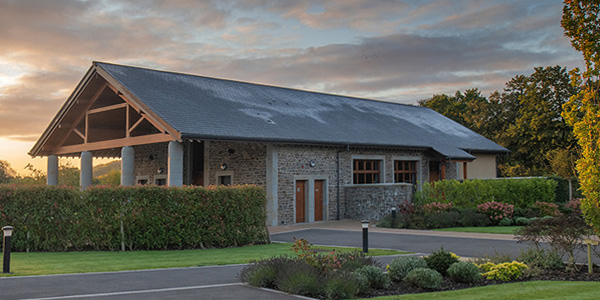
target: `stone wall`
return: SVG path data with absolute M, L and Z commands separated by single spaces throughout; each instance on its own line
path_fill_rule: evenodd
M 218 175 L 228 175 L 232 176 L 234 185 L 251 184 L 266 187 L 266 168 L 267 146 L 263 143 L 222 142 L 216 141 L 210 141 L 208 145 L 208 155 L 209 161 L 204 163 L 208 165 L 209 173 L 203 176 L 208 176 L 209 181 L 209 185 L 216 185 Z M 227 168 L 224 170 L 220 169 L 222 164 L 226 164 Z
M 150 144 L 134 146 L 134 159 L 135 163 L 134 168 L 134 175 L 136 178 L 136 184 L 141 177 L 147 177 L 149 184 L 154 183 L 156 178 L 163 178 L 168 172 L 168 143 L 153 143 L 155 144 Z M 158 173 L 160 167 L 163 171 L 162 175 Z
M 412 184 L 402 183 L 395 184 L 380 184 L 358 185 L 349 185 L 344 187 L 346 202 L 345 218 L 354 219 L 379 220 L 385 215 L 390 213 L 392 207 L 396 207 L 405 201 L 412 202 Z
M 337 194 L 336 190 L 337 170 L 337 152 L 339 149 L 327 147 L 277 145 L 278 161 L 277 175 L 278 181 L 278 224 L 289 224 L 295 222 L 295 184 L 296 180 L 307 180 L 309 185 L 314 184 L 314 180 L 325 180 L 324 195 L 324 202 L 325 220 L 335 220 L 337 216 Z M 315 163 L 314 167 L 310 165 L 311 160 Z

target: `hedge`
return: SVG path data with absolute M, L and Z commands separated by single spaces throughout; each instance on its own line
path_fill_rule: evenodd
M 416 193 L 414 203 L 423 205 L 431 202 L 443 203 L 452 203 L 454 207 L 460 207 L 475 208 L 482 203 L 493 201 L 511 204 L 519 208 L 527 208 L 533 205 L 537 201 L 555 203 L 555 192 L 557 184 L 555 181 L 542 178 L 527 178 L 525 179 L 507 179 L 485 180 L 480 179 L 472 180 L 466 180 L 462 182 L 455 180 L 445 180 L 432 183 L 427 183 L 423 184 L 422 190 Z
M 156 250 L 225 247 L 268 242 L 269 238 L 266 226 L 266 198 L 263 189 L 255 186 L 217 187 L 169 187 L 147 186 L 123 187 L 91 187 L 82 192 L 78 188 L 47 186 L 0 186 L 0 226 L 10 225 L 15 228 L 13 236 L 13 250 L 21 251 L 118 250 L 123 245 L 130 250 Z

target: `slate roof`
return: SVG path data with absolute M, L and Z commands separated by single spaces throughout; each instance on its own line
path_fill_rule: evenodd
M 459 124 L 428 108 L 278 87 L 135 67 L 96 62 L 94 63 L 105 71 L 161 118 L 179 132 L 184 139 L 214 139 L 283 142 L 345 145 L 407 147 L 432 149 L 448 159 L 469 160 L 474 158 L 469 152 L 504 153 L 508 150 Z

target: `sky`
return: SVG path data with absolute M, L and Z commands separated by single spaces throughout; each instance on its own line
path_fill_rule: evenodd
M 557 0 L 458 0 L 454 1 L 382 0 L 305 0 L 301 1 L 257 0 L 238 1 L 150 0 L 119 1 L 115 0 L 82 1 L 68 0 L 0 0 L 0 160 L 7 160 L 15 170 L 22 173 L 27 163 L 45 171 L 46 158 L 31 159 L 27 154 L 94 60 L 109 62 L 330 93 L 412 104 L 436 94 L 449 94 L 477 87 L 485 97 L 495 91 L 502 91 L 505 83 L 515 76 L 532 74 L 534 67 L 559 65 L 570 69 L 583 66 L 581 55 L 572 48 L 560 25 L 563 3 Z

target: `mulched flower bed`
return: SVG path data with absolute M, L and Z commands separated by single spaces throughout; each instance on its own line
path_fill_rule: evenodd
M 483 280 L 478 283 L 472 284 L 457 283 L 445 277 L 440 288 L 432 290 L 414 287 L 402 282 L 396 283 L 392 283 L 388 289 L 374 290 L 365 295 L 359 295 L 362 297 L 372 297 L 392 295 L 412 294 L 430 292 L 448 291 L 485 286 L 510 283 L 532 281 L 600 281 L 600 268 L 595 266 L 593 274 L 588 274 L 588 268 L 587 265 L 579 267 L 578 271 L 552 270 L 546 270 L 541 274 L 534 276 L 523 278 L 517 281 L 507 282 L 496 280 Z

